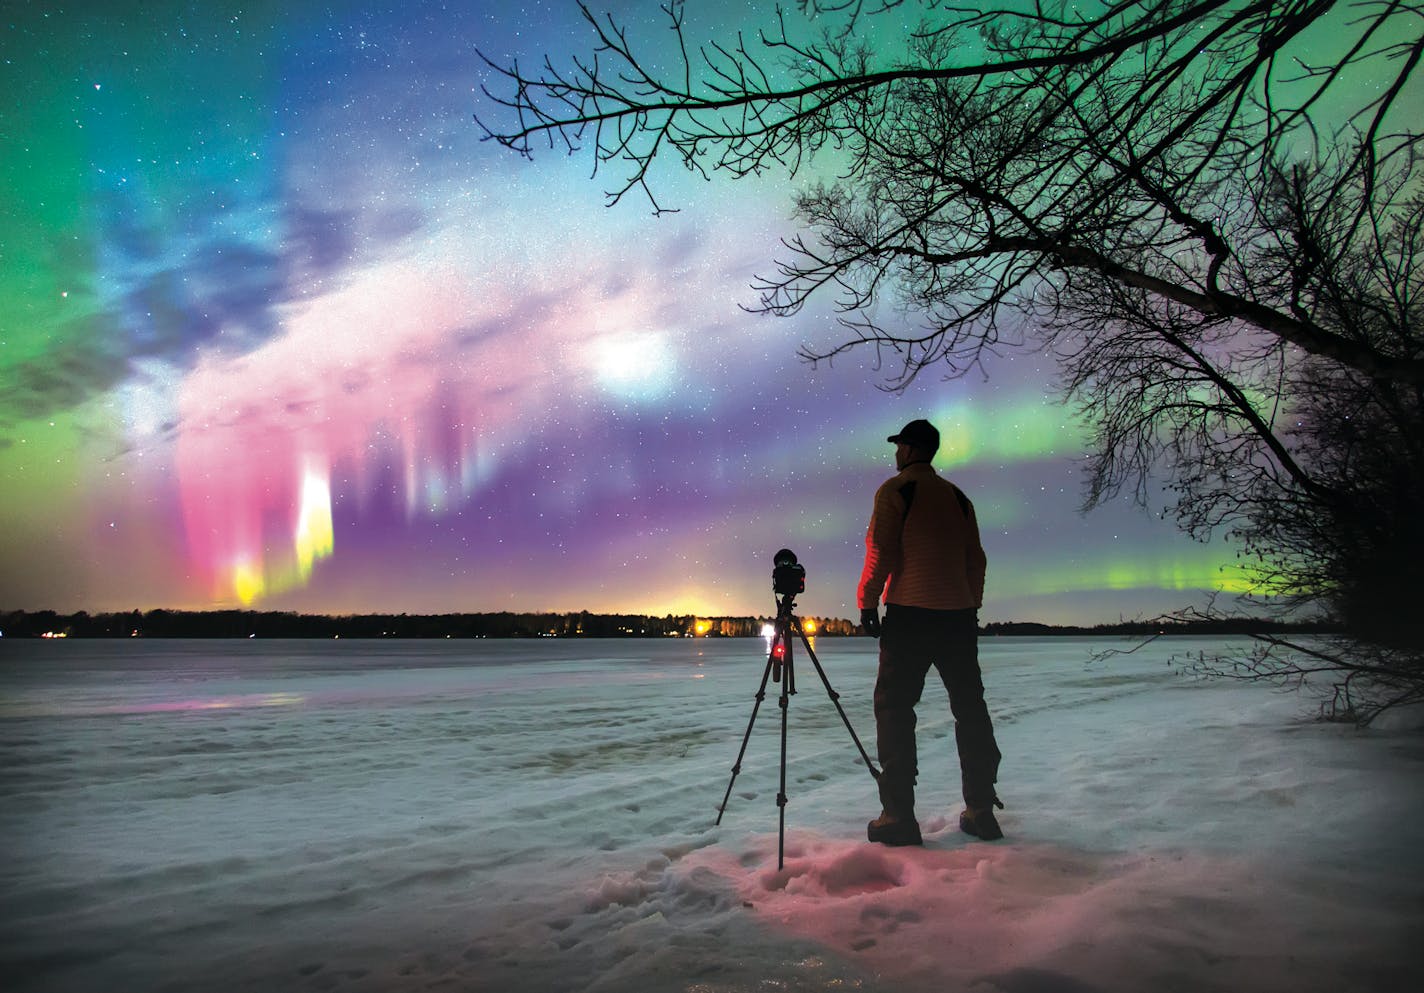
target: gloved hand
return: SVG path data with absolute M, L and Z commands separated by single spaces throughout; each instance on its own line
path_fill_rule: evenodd
M 866 634 L 874 638 L 879 638 L 881 633 L 881 626 L 877 608 L 871 607 L 861 609 L 861 624 Z

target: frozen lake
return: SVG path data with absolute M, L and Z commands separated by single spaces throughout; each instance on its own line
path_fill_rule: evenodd
M 790 716 L 786 869 L 776 871 L 779 711 L 770 686 L 722 825 L 713 827 L 766 662 L 758 640 L 357 642 L 353 641 L 0 641 L 0 972 L 9 991 L 308 990 L 1010 990 L 1388 990 L 1424 987 L 1417 938 L 1424 933 L 1424 739 L 1406 727 L 1362 731 L 1310 722 L 1313 700 L 1251 684 L 1192 681 L 1167 663 L 1172 651 L 1209 650 L 1223 641 L 1155 643 L 1134 654 L 1092 662 L 1106 643 L 1077 639 L 987 639 L 981 644 L 986 690 L 1003 752 L 1004 841 L 987 845 L 957 833 L 958 781 L 948 709 L 933 680 L 920 710 L 923 849 L 885 849 L 865 842 L 865 822 L 879 811 L 873 782 L 800 645 Z M 815 648 L 859 735 L 873 754 L 872 688 L 876 646 L 870 639 L 823 639 Z

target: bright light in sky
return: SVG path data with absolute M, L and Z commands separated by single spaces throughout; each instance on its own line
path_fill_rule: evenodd
M 534 19 L 503 3 L 318 4 L 299 1 L 232 9 L 172 2 L 62 14 L 30 5 L 6 12 L 3 78 L 10 109 L 0 136 L 0 258 L 0 609 L 112 610 L 233 606 L 322 611 L 578 610 L 716 615 L 772 613 L 770 554 L 790 544 L 809 570 L 802 612 L 850 618 L 872 492 L 894 469 L 888 435 L 916 416 L 937 419 L 946 441 L 937 464 L 975 499 L 990 560 L 988 619 L 1109 620 L 1183 606 L 1201 589 L 1239 589 L 1222 547 L 1191 544 L 1158 519 L 1124 505 L 1081 519 L 1076 464 L 1086 437 L 1029 355 L 995 365 L 988 381 L 922 379 L 900 397 L 882 392 L 869 355 L 813 369 L 795 359 L 798 345 L 834 341 L 839 332 L 825 307 L 776 321 L 747 314 L 754 275 L 767 271 L 790 227 L 792 183 L 774 179 L 703 183 L 669 170 L 664 187 L 680 211 L 656 219 L 634 200 L 609 210 L 586 161 L 550 153 L 529 164 L 482 141 L 472 120 L 482 76 L 474 45 L 501 59 L 586 47 L 575 3 L 555 0 Z M 658 45 L 671 36 L 652 3 L 629 26 Z M 723 27 L 749 26 L 768 9 L 717 7 Z
M 325 471 L 308 467 L 304 474 L 295 542 L 298 572 L 303 582 L 309 581 L 316 561 L 333 555 L 334 543 L 331 515 L 331 496 L 329 482 Z
M 650 332 L 629 332 L 611 335 L 593 342 L 590 347 L 592 365 L 600 384 L 614 397 L 638 403 L 651 403 L 667 397 L 675 385 L 676 357 L 664 336 Z

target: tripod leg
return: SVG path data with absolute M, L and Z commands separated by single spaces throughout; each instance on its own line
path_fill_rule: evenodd
M 783 661 L 784 673 L 779 703 L 781 711 L 780 768 L 780 782 L 777 802 L 779 813 L 778 852 L 778 871 L 784 867 L 785 811 L 788 800 L 786 790 L 787 753 L 789 697 L 794 691 L 794 674 L 792 645 L 788 634 L 785 645 L 785 656 Z
M 784 650 L 783 664 L 785 684 L 785 692 L 789 695 L 796 695 L 795 674 L 793 663 L 793 649 L 792 628 L 789 621 L 782 621 L 778 626 Z
M 871 775 L 878 781 L 881 775 L 880 770 L 876 769 L 851 724 L 840 702 L 840 695 L 832 687 L 800 623 L 793 618 L 792 622 L 804 645 L 826 690 L 842 719 Z
M 759 708 L 765 697 L 766 686 L 772 671 L 776 643 L 774 642 L 755 698 L 755 702 L 733 770 L 715 825 L 719 825 L 726 808 L 735 780 L 741 769 L 741 764 L 746 751 Z

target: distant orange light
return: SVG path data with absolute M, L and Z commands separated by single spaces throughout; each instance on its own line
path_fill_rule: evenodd
M 809 635 L 815 632 L 817 629 L 814 619 L 808 618 L 803 621 L 802 626 L 805 633 Z

